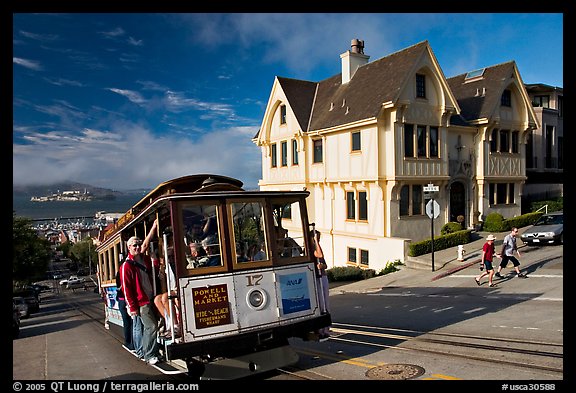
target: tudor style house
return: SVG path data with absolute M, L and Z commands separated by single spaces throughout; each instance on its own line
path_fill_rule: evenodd
M 340 55 L 342 72 L 318 83 L 279 77 L 275 78 L 260 129 L 253 140 L 262 152 L 262 178 L 259 183 L 260 190 L 309 190 L 308 215 L 322 234 L 321 243 L 330 267 L 352 265 L 380 270 L 389 262 L 406 258 L 409 242 L 430 238 L 432 225 L 437 236 L 444 223 L 458 220 L 466 227 L 472 227 L 482 221 L 488 213 L 496 211 L 508 218 L 520 214 L 522 189 L 526 179 L 525 146 L 528 133 L 539 125 L 516 64 L 512 61 L 446 79 L 427 40 L 372 62 L 364 52 L 364 41 L 355 39 L 349 50 Z M 427 197 L 433 197 L 440 207 L 439 216 L 432 221 L 426 213 Z M 424 190 L 438 187 L 438 192 L 429 195 Z M 290 228 L 289 217 L 283 225 Z

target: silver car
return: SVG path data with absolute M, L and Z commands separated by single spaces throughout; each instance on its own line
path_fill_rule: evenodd
M 542 215 L 534 224 L 534 225 L 525 230 L 520 237 L 523 243 L 532 246 L 547 244 L 563 244 L 563 211 L 560 211 Z

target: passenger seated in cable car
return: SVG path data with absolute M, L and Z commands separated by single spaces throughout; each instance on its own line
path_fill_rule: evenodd
M 276 227 L 277 240 L 278 244 L 278 251 L 281 257 L 284 258 L 294 257 L 302 255 L 303 251 L 302 247 L 292 238 L 288 234 L 288 230 L 284 228 L 280 227 Z
M 188 245 L 191 254 L 187 254 L 186 257 L 188 263 L 186 267 L 188 269 L 193 269 L 199 266 L 199 260 L 206 256 L 206 252 L 200 243 L 191 241 Z
M 218 237 L 215 235 L 206 237 L 202 242 L 203 247 L 206 252 L 206 257 L 201 257 L 198 261 L 198 267 L 222 266 L 221 259 L 220 250 L 219 248 Z

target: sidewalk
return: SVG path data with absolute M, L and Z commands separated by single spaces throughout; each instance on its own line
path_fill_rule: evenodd
M 432 270 L 432 253 L 410 258 L 401 266 L 399 271 L 380 276 L 343 285 L 332 283 L 330 291 L 331 295 L 346 293 L 366 293 L 377 292 L 386 287 L 399 287 L 424 286 L 475 264 L 479 264 L 481 260 L 482 250 L 486 238 L 491 232 L 473 232 L 471 237 L 475 240 L 463 245 L 465 252 L 462 261 L 458 261 L 458 246 L 434 252 L 434 270 Z M 498 253 L 504 237 L 510 232 L 492 233 L 496 236 L 495 247 Z M 522 248 L 522 242 L 518 239 L 518 247 Z M 520 228 L 521 234 L 524 228 Z

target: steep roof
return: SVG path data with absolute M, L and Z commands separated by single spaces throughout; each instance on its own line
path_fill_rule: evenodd
M 309 130 L 322 129 L 365 119 L 377 117 L 382 108 L 383 103 L 397 99 L 400 90 L 403 85 L 409 71 L 428 46 L 428 41 L 424 41 L 372 62 L 359 67 L 351 80 L 345 84 L 341 83 L 342 76 L 339 74 L 319 82 L 317 95 L 314 104 Z
M 426 40 L 414 45 L 359 67 L 351 80 L 347 84 L 342 84 L 342 73 L 338 74 L 319 82 L 313 82 L 281 77 L 277 78 L 300 126 L 303 131 L 319 130 L 366 119 L 377 118 L 384 102 L 396 102 L 407 77 L 429 46 L 429 42 Z M 467 125 L 476 120 L 490 117 L 494 109 L 499 104 L 504 86 L 515 74 L 515 61 L 508 62 L 485 68 L 481 77 L 466 79 L 467 73 L 447 78 L 448 85 L 459 105 L 461 112 L 451 117 L 451 124 Z
M 279 83 L 299 124 L 302 131 L 307 131 L 310 115 L 313 105 L 315 93 L 318 83 L 300 80 L 281 77 L 277 77 Z
M 423 41 L 412 46 L 375 61 L 359 67 L 351 80 L 343 86 L 341 73 L 319 82 L 312 82 L 281 77 L 277 78 L 297 119 L 302 130 L 307 131 L 327 128 L 365 119 L 377 117 L 382 107 L 383 103 L 396 100 L 409 71 L 422 55 L 428 46 L 428 41 Z
M 484 118 L 490 118 L 495 107 L 499 104 L 504 86 L 504 83 L 508 84 L 510 79 L 515 74 L 514 65 L 514 60 L 501 64 L 485 68 L 481 77 L 466 79 L 467 73 L 455 76 L 447 79 L 449 86 L 457 100 L 461 110 L 461 118 L 468 122 Z M 451 122 L 460 124 L 460 119 L 456 116 L 452 116 Z

